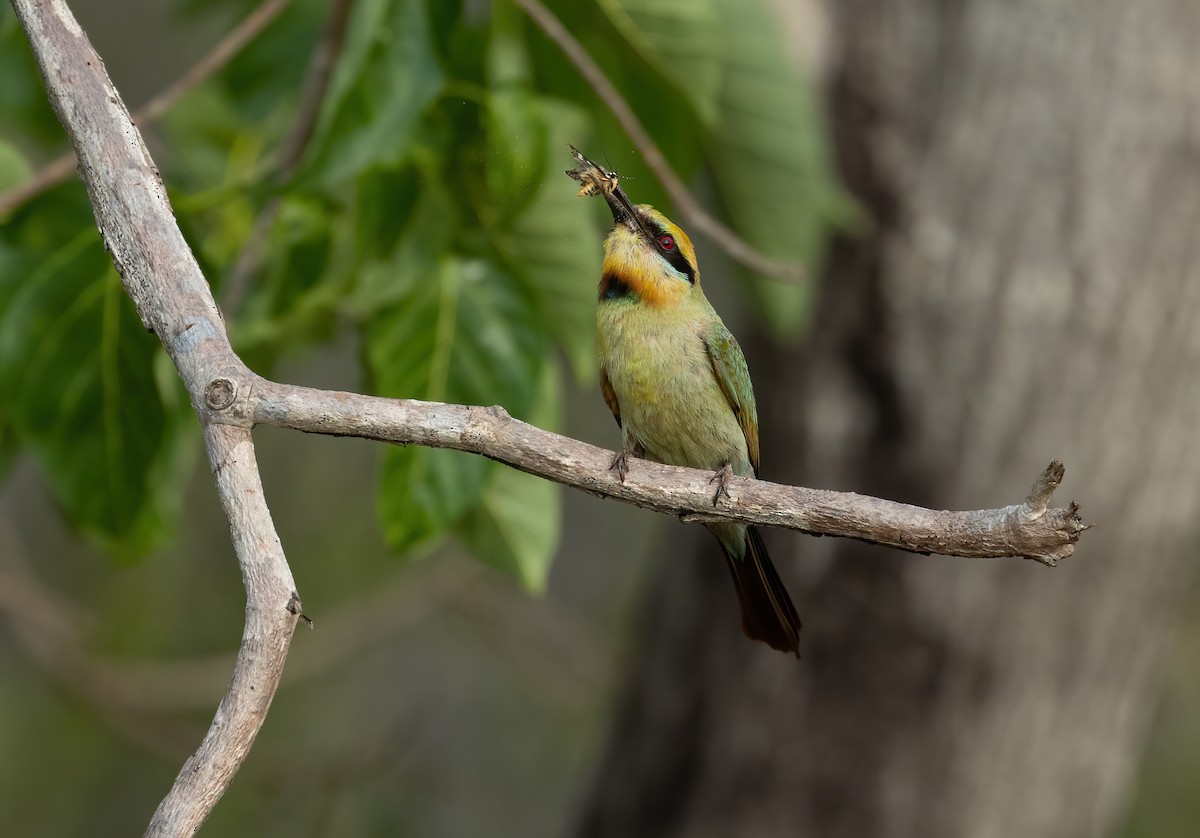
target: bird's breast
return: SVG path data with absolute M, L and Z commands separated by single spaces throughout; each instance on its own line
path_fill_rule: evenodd
M 619 405 L 626 445 L 641 444 L 648 458 L 666 463 L 715 470 L 730 462 L 738 474 L 750 471 L 745 439 L 728 400 L 717 382 L 702 336 L 707 320 L 678 312 L 617 303 L 598 307 L 597 334 L 598 361 L 606 371 Z

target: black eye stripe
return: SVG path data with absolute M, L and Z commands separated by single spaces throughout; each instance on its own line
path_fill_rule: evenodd
M 670 251 L 663 251 L 660 247 L 660 251 L 664 254 L 668 262 L 679 271 L 686 276 L 689 283 L 695 284 L 694 270 L 691 265 L 677 247 Z
M 644 218 L 647 227 L 655 232 L 654 243 L 657 250 L 676 270 L 685 275 L 689 283 L 695 284 L 695 271 L 684 255 L 675 237 L 665 228 L 648 218 Z M 670 236 L 675 242 L 675 246 L 669 250 L 664 249 L 658 241 L 664 236 Z
M 685 276 L 689 284 L 695 284 L 695 271 L 682 252 L 677 240 L 671 250 L 664 249 L 659 243 L 659 239 L 665 235 L 670 235 L 674 240 L 674 236 L 651 216 L 644 212 L 638 211 L 638 221 L 643 233 L 651 233 L 653 237 L 653 245 L 659 254 L 678 271 Z

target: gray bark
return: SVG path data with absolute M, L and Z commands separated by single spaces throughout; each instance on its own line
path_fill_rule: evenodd
M 90 43 L 63 0 L 14 0 L 13 5 L 40 66 L 49 99 L 73 144 L 101 236 L 144 325 L 158 336 L 188 389 L 204 431 L 205 445 L 247 591 L 246 621 L 234 673 L 206 736 L 181 770 L 150 822 L 147 836 L 191 836 L 204 821 L 241 766 L 267 714 L 282 671 L 300 609 L 299 597 L 265 500 L 249 428 L 214 422 L 203 398 L 210 379 L 244 369 L 233 352 L 212 294 L 175 220 L 164 187 L 143 140 Z
M 1200 7 L 1188 0 L 961 2 L 852 0 L 834 8 L 838 55 L 831 77 L 830 104 L 843 176 L 874 218 L 868 235 L 837 241 L 826 272 L 813 340 L 800 353 L 750 353 L 764 422 L 764 476 L 812 485 L 862 491 L 938 508 L 984 505 L 1052 454 L 1072 465 L 1064 488 L 1101 529 L 1054 572 L 1026 564 L 905 560 L 868 545 L 778 535 L 771 544 L 806 624 L 800 665 L 740 639 L 729 584 L 710 545 L 697 543 L 697 561 L 664 560 L 633 677 L 580 827 L 582 835 L 1077 836 L 1104 835 L 1122 809 L 1158 695 L 1162 648 L 1194 560 L 1200 447 L 1192 441 L 1200 421 Z

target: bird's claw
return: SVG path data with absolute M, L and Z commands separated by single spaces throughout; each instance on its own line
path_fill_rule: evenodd
M 628 459 L 629 453 L 626 449 L 622 449 L 614 457 L 610 465 L 610 470 L 616 470 L 619 481 L 623 483 L 628 472 Z
M 722 495 L 728 499 L 732 498 L 728 490 L 728 481 L 733 475 L 732 467 L 730 463 L 726 463 L 721 469 L 716 472 L 710 480 L 710 484 L 716 482 L 718 485 L 713 497 L 712 504 L 716 508 Z

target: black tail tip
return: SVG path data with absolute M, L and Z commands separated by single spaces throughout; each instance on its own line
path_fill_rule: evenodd
M 776 571 L 757 530 L 752 527 L 747 529 L 744 556 L 740 558 L 730 555 L 726 550 L 726 558 L 735 586 L 741 612 L 743 633 L 749 638 L 760 641 L 779 651 L 793 654 L 800 660 L 799 637 L 802 625 L 788 593 Z

